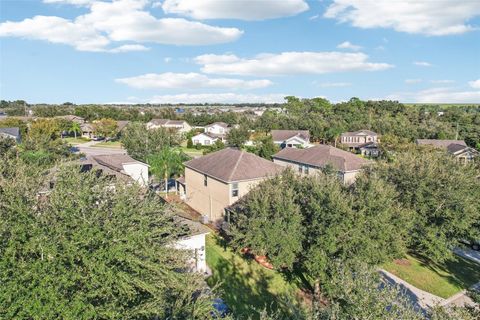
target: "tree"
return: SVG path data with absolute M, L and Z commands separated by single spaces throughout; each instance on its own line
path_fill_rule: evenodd
M 16 144 L 16 140 L 10 137 L 5 137 L 1 135 L 0 136 L 0 157 L 7 155 L 12 149 Z
M 478 228 L 474 227 L 480 218 L 480 186 L 478 182 L 479 171 L 473 166 L 459 164 L 455 159 L 445 152 L 422 148 L 421 150 L 411 149 L 408 153 L 398 153 L 393 162 L 378 165 L 372 173 L 391 183 L 396 189 L 398 202 L 410 210 L 414 215 L 411 220 L 413 224 L 409 231 L 409 248 L 435 261 L 442 261 L 452 256 L 451 249 L 457 245 L 459 239 L 474 238 L 480 236 Z
M 102 119 L 94 121 L 93 124 L 95 134 L 102 137 L 109 138 L 113 137 L 116 135 L 118 128 L 117 122 L 115 120 L 107 118 L 102 118 Z
M 279 147 L 273 142 L 273 139 L 270 135 L 265 137 L 260 140 L 260 145 L 258 148 L 258 155 L 266 159 L 271 160 L 273 155 L 279 151 Z
M 232 128 L 228 133 L 226 137 L 229 146 L 241 148 L 244 144 L 249 138 L 249 134 L 248 129 L 243 127 L 238 127 L 240 128 Z
M 178 145 L 179 141 L 178 135 L 163 128 L 153 129 L 147 129 L 144 123 L 136 122 L 131 123 L 123 130 L 121 140 L 123 146 L 127 151 L 129 155 L 138 160 L 145 161 L 149 155 L 158 153 L 167 147 Z
M 206 319 L 210 313 L 209 302 L 199 289 L 203 286 L 201 276 L 178 271 L 186 268 L 187 252 L 175 248 L 173 244 L 179 236 L 180 229 L 172 219 L 172 212 L 155 195 L 147 194 L 138 187 L 115 183 L 113 189 L 111 180 L 99 177 L 94 173 L 80 173 L 76 166 L 56 170 L 53 189 L 43 192 L 51 180 L 38 172 L 38 168 L 10 161 L 0 163 L 0 260 L 0 318 L 120 319 Z
M 178 150 L 168 147 L 164 147 L 159 153 L 152 154 L 147 157 L 147 162 L 150 166 L 150 170 L 154 176 L 160 179 L 164 179 L 166 197 L 168 197 L 168 180 L 174 176 L 183 173 L 184 168 L 182 163 L 189 158 L 185 154 Z
M 69 132 L 73 132 L 74 134 L 75 140 L 77 137 L 77 133 L 79 133 L 81 132 L 81 128 L 79 123 L 74 121 L 72 121 L 70 125 L 68 130 Z

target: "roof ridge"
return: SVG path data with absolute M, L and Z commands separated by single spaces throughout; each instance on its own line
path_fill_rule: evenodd
M 242 159 L 245 152 L 245 151 L 242 150 L 239 157 L 238 158 L 228 178 L 230 179 L 228 180 L 232 180 L 232 178 L 238 167 L 241 160 Z

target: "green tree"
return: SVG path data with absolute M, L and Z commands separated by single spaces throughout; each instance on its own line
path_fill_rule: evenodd
M 93 124 L 95 134 L 102 137 L 109 138 L 113 137 L 117 134 L 118 128 L 117 122 L 115 120 L 107 118 L 102 118 L 102 119 L 94 121 Z
M 243 127 L 238 127 L 240 128 L 231 128 L 226 137 L 229 146 L 241 148 L 244 144 L 249 138 L 250 135 L 247 128 Z
M 257 154 L 261 157 L 265 158 L 266 159 L 271 160 L 273 155 L 279 151 L 279 147 L 274 143 L 272 138 L 270 135 L 265 137 L 260 140 L 260 145 L 259 145 Z
M 48 190 L 49 180 L 34 166 L 26 167 L 17 163 L 0 161 L 0 283 L 0 318 L 47 319 L 59 318 L 64 319 L 208 319 L 210 309 L 208 300 L 197 290 L 202 287 L 203 280 L 198 275 L 178 271 L 186 268 L 187 252 L 175 249 L 173 244 L 179 237 L 180 228 L 173 223 L 171 211 L 155 195 L 147 194 L 138 187 L 119 183 L 112 189 L 112 181 L 91 173 L 79 173 L 77 166 L 56 170 L 53 189 Z
M 73 132 L 74 134 L 75 140 L 77 137 L 77 133 L 79 133 L 81 132 L 81 128 L 79 123 L 74 121 L 72 121 L 68 129 L 69 132 Z

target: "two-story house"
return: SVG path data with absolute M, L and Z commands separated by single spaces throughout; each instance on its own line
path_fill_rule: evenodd
M 205 132 L 208 133 L 215 135 L 223 135 L 223 136 L 227 134 L 229 130 L 229 127 L 227 123 L 221 122 L 216 122 L 205 126 Z
M 217 222 L 223 220 L 225 208 L 231 205 L 249 192 L 249 190 L 265 179 L 281 172 L 284 168 L 279 165 L 250 153 L 233 148 L 227 148 L 222 150 L 185 162 L 185 176 L 182 180 L 185 196 L 186 203 L 210 221 Z
M 373 131 L 367 130 L 360 130 L 353 132 L 346 132 L 341 134 L 340 139 L 341 144 L 348 146 L 351 149 L 357 150 L 359 147 L 368 143 L 376 143 L 380 142 L 379 135 Z
M 350 184 L 354 182 L 357 175 L 361 172 L 363 167 L 370 162 L 349 152 L 327 145 L 318 145 L 313 147 L 305 149 L 289 148 L 284 148 L 273 156 L 274 163 L 284 166 L 290 167 L 302 174 L 312 175 L 324 170 L 329 166 L 336 172 L 340 180 L 346 184 Z
M 271 132 L 272 138 L 275 144 L 276 144 L 281 148 L 289 147 L 306 148 L 310 147 L 310 134 L 308 130 L 272 130 Z

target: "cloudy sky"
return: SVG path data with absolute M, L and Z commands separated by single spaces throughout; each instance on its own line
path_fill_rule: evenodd
M 323 96 L 333 101 L 346 100 L 353 96 L 365 99 L 393 99 L 405 102 L 435 102 L 480 103 L 480 0 L 474 0 L 235 0 L 0 0 L 0 98 L 6 100 L 23 99 L 33 103 L 60 103 L 68 101 L 77 103 L 250 102 L 281 102 L 286 95 L 305 97 Z

